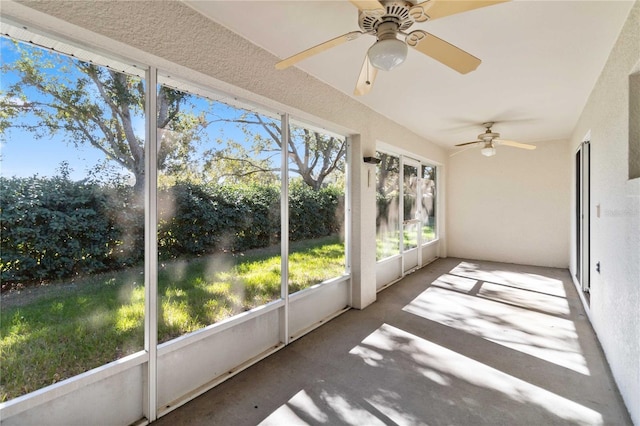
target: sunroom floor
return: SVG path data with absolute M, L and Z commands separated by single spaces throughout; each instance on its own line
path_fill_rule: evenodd
M 631 425 L 631 421 L 611 375 L 608 365 L 567 270 L 448 258 L 437 260 L 379 293 L 376 303 L 363 310 L 350 310 L 199 397 L 159 419 L 157 425 L 257 425 L 328 424 L 495 425 L 604 424 Z

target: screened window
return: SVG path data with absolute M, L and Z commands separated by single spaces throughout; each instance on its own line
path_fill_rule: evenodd
M 196 330 L 277 299 L 281 294 L 280 251 L 280 149 L 273 140 L 279 138 L 279 121 L 258 113 L 235 107 L 194 94 L 161 85 L 158 89 L 158 190 L 159 222 L 158 237 L 159 259 L 158 289 L 159 293 L 159 342 Z
M 376 168 L 376 259 L 380 260 L 400 253 L 400 183 L 399 179 L 400 157 L 382 152 L 377 152 L 376 156 L 380 161 Z
M 2 286 L 0 329 L 0 401 L 11 399 L 141 350 L 144 343 L 144 207 L 142 203 L 144 182 L 144 103 L 146 87 L 144 79 L 3 37 L 1 43 L 0 131 L 2 136 L 2 164 L 0 181 L 1 216 L 0 267 Z
M 419 182 L 418 165 L 403 163 L 403 235 L 404 251 L 409 250 L 417 247 L 421 225 L 420 217 L 420 208 L 418 196 Z
M 289 292 L 293 293 L 316 284 L 345 274 L 346 264 L 344 231 L 345 217 L 345 199 L 346 179 L 345 175 L 347 142 L 344 137 L 333 135 L 299 124 L 290 125 L 290 138 L 285 147 L 287 151 L 289 178 Z
M 436 225 L 436 207 L 437 195 L 436 166 L 423 164 L 421 167 L 422 168 L 421 179 L 421 199 L 422 241 L 423 243 L 432 241 L 437 238 Z
M 292 293 L 346 274 L 345 228 L 346 138 L 299 123 L 290 125 L 289 138 L 283 142 L 281 117 L 258 109 L 224 103 L 217 94 L 177 79 L 149 73 L 162 84 L 149 87 L 142 69 L 81 50 L 76 51 L 89 62 L 2 37 L 1 41 L 0 132 L 3 153 L 0 174 L 1 265 L 2 297 L 0 301 L 0 402 L 9 400 L 145 349 L 145 302 L 155 310 L 146 313 L 147 350 L 156 338 L 160 344 L 282 298 L 286 289 Z M 157 212 L 157 232 L 145 241 L 145 223 L 152 223 Z M 40 36 L 50 46 L 76 47 Z M 283 253 L 288 263 L 288 277 L 282 274 Z M 157 270 L 145 276 L 145 266 L 159 265 Z M 148 123 L 156 131 L 149 132 L 152 143 L 145 141 Z M 144 111 L 155 99 L 157 111 Z M 287 233 L 281 226 L 286 215 L 289 220 Z M 144 255 L 157 250 L 157 258 Z M 150 166 L 148 155 L 158 161 Z

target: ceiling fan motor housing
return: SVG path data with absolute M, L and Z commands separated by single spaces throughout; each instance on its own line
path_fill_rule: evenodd
M 500 133 L 492 132 L 492 126 L 496 123 L 492 122 L 487 122 L 482 124 L 486 128 L 485 132 L 478 135 L 478 140 L 483 141 L 487 143 L 492 141 L 500 137 Z
M 396 31 L 405 31 L 416 21 L 410 12 L 414 4 L 408 1 L 382 1 L 385 7 L 384 12 L 380 9 L 366 10 L 359 11 L 359 25 L 362 30 L 367 33 L 373 33 L 378 35 L 378 27 L 384 23 L 393 22 L 398 25 Z
M 500 137 L 500 134 L 489 131 L 488 131 L 478 135 L 478 140 L 484 141 L 487 142 L 487 141 L 491 141 Z

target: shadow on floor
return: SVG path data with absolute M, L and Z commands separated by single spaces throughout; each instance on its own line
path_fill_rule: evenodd
M 438 260 L 379 293 L 377 302 L 362 311 L 351 310 L 157 421 L 157 425 L 290 425 L 294 424 L 421 425 L 489 425 L 631 424 L 599 345 L 566 270 L 454 259 Z

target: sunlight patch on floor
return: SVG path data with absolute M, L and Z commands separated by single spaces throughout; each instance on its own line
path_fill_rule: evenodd
M 524 295 L 512 288 L 505 289 L 492 284 L 482 284 L 475 295 L 440 287 L 437 281 L 404 307 L 404 311 L 483 338 L 506 347 L 516 350 L 585 375 L 590 374 L 579 343 L 575 326 L 571 320 L 541 312 L 536 309 L 556 314 L 568 314 L 565 300 L 546 300 L 540 299 L 545 296 L 538 293 L 531 294 L 531 301 L 528 300 L 529 295 Z
M 469 262 L 461 262 L 448 274 L 460 276 L 479 281 L 489 282 L 497 284 L 502 284 L 553 296 L 566 297 L 566 293 L 562 281 L 557 279 L 531 273 L 525 273 L 518 271 L 496 270 L 490 270 L 477 264 Z
M 322 383 L 317 383 L 317 386 L 309 390 L 302 390 L 297 393 L 285 404 L 281 406 L 259 424 L 263 426 L 300 425 L 323 423 L 330 424 L 372 425 L 373 426 L 386 424 L 366 408 L 348 396 L 326 385 L 327 389 Z
M 541 312 L 563 317 L 568 317 L 570 310 L 567 300 L 563 297 L 556 296 L 531 290 L 527 290 L 507 285 L 502 285 L 460 276 L 448 274 L 444 274 L 439 277 L 431 284 L 432 286 L 464 293 L 528 309 L 533 309 Z
M 404 371 L 411 370 L 428 380 L 434 382 L 427 390 L 435 386 L 438 390 L 435 395 L 446 395 L 448 388 L 456 392 L 456 404 L 479 405 L 495 400 L 498 405 L 508 408 L 502 399 L 526 406 L 534 406 L 545 411 L 556 418 L 580 424 L 602 425 L 603 419 L 600 413 L 561 396 L 515 377 L 388 324 L 384 324 L 368 336 L 348 353 L 362 358 L 364 363 L 371 366 L 377 365 L 379 369 Z M 379 411 L 394 420 L 394 412 L 403 412 L 385 405 L 389 400 L 383 389 L 371 389 L 372 396 L 366 400 Z M 478 388 L 484 389 L 478 394 Z

